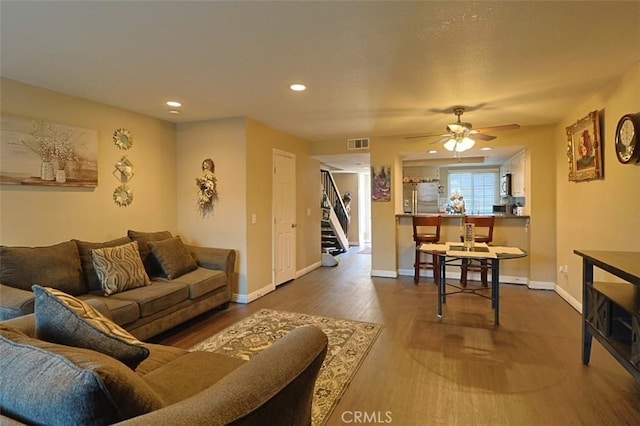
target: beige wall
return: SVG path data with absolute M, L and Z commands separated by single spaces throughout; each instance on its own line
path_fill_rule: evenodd
M 245 118 L 224 119 L 178 125 L 178 229 L 189 239 L 199 244 L 237 249 L 237 284 L 234 289 L 236 301 L 250 301 L 273 288 L 272 263 L 272 158 L 274 149 L 294 154 L 296 158 L 296 194 L 297 236 L 296 269 L 301 273 L 320 262 L 320 182 L 319 162 L 308 157 L 308 142 L 271 128 L 254 120 Z M 196 195 L 195 178 L 201 174 L 201 162 L 207 158 L 212 158 L 216 165 L 219 199 L 213 215 L 202 219 L 195 206 Z M 252 223 L 253 214 L 256 218 L 256 224 Z
M 247 189 L 246 156 L 246 118 L 232 118 L 181 124 L 177 128 L 178 149 L 176 154 L 177 162 L 177 220 L 178 228 L 187 242 L 203 246 L 227 248 L 236 250 L 236 270 L 238 274 L 235 280 L 233 292 L 243 294 L 247 293 L 247 260 L 246 193 Z M 197 195 L 196 178 L 202 175 L 202 161 L 210 157 L 214 161 L 219 199 L 214 208 L 213 214 L 208 217 L 202 217 L 196 205 Z
M 98 186 L 92 189 L 7 185 L 0 186 L 0 242 L 5 245 L 48 245 L 75 238 L 91 241 L 101 241 L 126 235 L 128 229 L 147 231 L 167 230 L 176 233 L 176 193 L 175 126 L 171 123 L 119 109 L 2 78 L 0 103 L 2 113 L 96 130 L 98 134 Z M 120 183 L 112 174 L 115 164 L 124 154 L 134 163 L 134 176 L 129 185 L 134 195 L 133 203 L 127 208 L 114 205 L 111 193 Z M 133 147 L 126 151 L 119 150 L 112 141 L 113 132 L 119 128 L 128 128 L 134 140 Z
M 616 157 L 614 145 L 614 134 L 619 117 L 627 113 L 640 112 L 640 62 L 633 67 L 614 84 L 572 109 L 555 130 L 555 148 L 557 179 L 556 185 L 557 201 L 557 266 L 568 265 L 568 275 L 557 273 L 557 282 L 561 290 L 578 304 L 582 304 L 582 258 L 572 253 L 574 249 L 597 250 L 640 251 L 640 163 L 632 165 L 619 163 Z M 604 156 L 604 179 L 577 183 L 568 181 L 565 128 L 594 110 L 598 110 L 604 115 L 602 132 Z M 596 269 L 595 280 L 613 280 Z
M 252 183 L 247 189 L 247 211 L 257 215 L 257 223 L 247 225 L 251 228 L 248 237 L 248 255 L 252 280 L 249 287 L 249 294 L 272 283 L 272 258 L 264 253 L 272 253 L 272 204 L 273 166 L 272 161 L 274 149 L 294 154 L 296 159 L 296 261 L 296 268 L 299 273 L 320 262 L 320 220 L 321 216 L 320 205 L 321 201 L 320 168 L 319 162 L 309 157 L 309 145 L 307 141 L 276 130 L 249 118 L 247 130 L 247 180 Z

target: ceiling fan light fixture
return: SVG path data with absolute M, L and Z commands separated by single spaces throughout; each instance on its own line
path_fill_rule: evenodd
M 456 148 L 458 144 L 456 140 L 453 137 L 446 142 L 444 144 L 444 148 L 448 150 L 448 151 L 452 151 Z
M 462 151 L 470 149 L 475 145 L 475 141 L 472 139 L 468 137 L 464 137 L 460 143 L 459 142 L 460 147 L 461 145 Z

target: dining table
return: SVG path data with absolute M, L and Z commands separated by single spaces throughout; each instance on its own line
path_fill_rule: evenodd
M 491 300 L 491 305 L 494 312 L 494 325 L 500 325 L 500 285 L 499 278 L 501 261 L 525 257 L 527 253 L 517 247 L 501 246 L 495 246 L 482 243 L 444 242 L 446 243 L 424 243 L 420 246 L 419 250 L 437 257 L 438 278 L 435 282 L 438 286 L 438 318 L 443 319 L 443 306 L 446 302 L 446 296 L 461 293 L 474 294 Z M 447 266 L 461 266 L 462 260 L 485 260 L 491 273 L 491 283 L 489 288 L 483 287 L 479 288 L 465 287 L 447 282 L 446 276 Z M 485 289 L 490 291 L 490 296 L 484 294 Z

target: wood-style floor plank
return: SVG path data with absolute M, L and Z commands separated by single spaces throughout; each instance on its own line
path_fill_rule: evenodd
M 473 295 L 460 294 L 448 297 L 442 321 L 437 320 L 437 288 L 425 278 L 415 287 L 411 276 L 394 279 L 370 277 L 370 256 L 353 248 L 341 256 L 340 266 L 321 268 L 279 287 L 273 292 L 248 305 L 232 304 L 228 310 L 205 314 L 155 339 L 159 343 L 188 348 L 232 324 L 263 308 L 275 309 L 382 323 L 385 327 L 330 418 L 328 425 L 356 424 L 354 415 L 373 422 L 405 425 L 640 425 L 640 385 L 594 340 L 590 367 L 581 364 L 581 315 L 554 292 L 528 289 L 523 286 L 501 285 L 501 326 L 494 326 L 490 301 Z

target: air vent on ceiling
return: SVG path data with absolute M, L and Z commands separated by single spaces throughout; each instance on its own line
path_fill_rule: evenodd
M 347 150 L 364 150 L 369 149 L 369 138 L 355 138 L 351 139 L 347 139 Z

